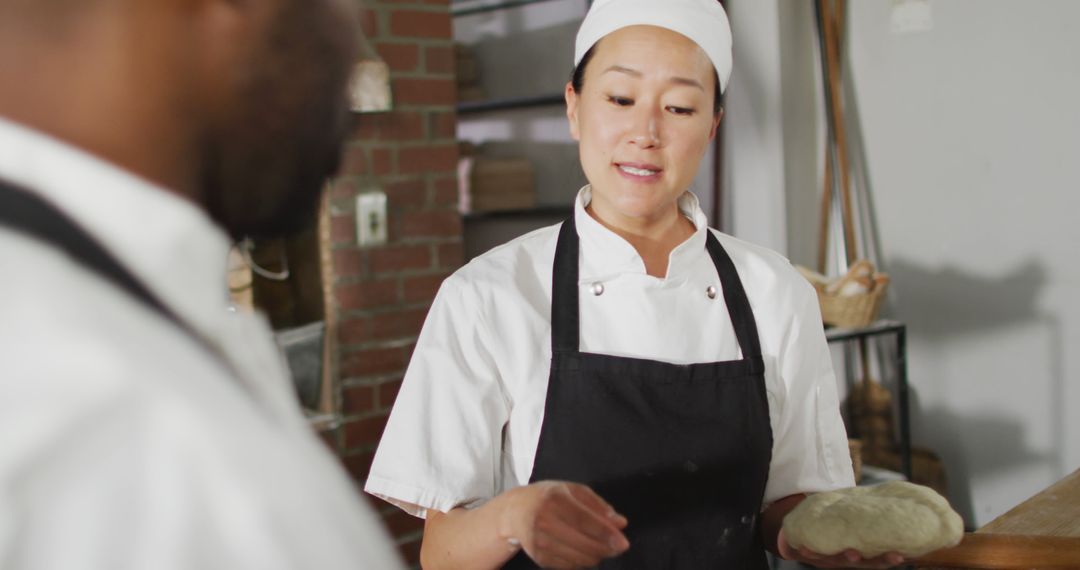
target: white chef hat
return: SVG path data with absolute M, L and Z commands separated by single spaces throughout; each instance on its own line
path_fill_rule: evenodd
M 726 89 L 732 68 L 732 37 L 728 18 L 719 0 L 595 0 L 587 14 L 577 34 L 574 65 L 578 65 L 589 50 L 603 37 L 621 28 L 636 25 L 650 25 L 665 28 L 684 35 L 699 45 L 711 60 L 716 70 L 722 92 Z

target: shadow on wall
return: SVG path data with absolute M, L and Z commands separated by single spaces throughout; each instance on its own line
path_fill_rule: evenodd
M 923 408 L 916 390 L 912 390 L 910 410 L 912 425 L 933 436 L 935 449 L 945 461 L 951 499 L 969 524 L 975 519 L 970 480 L 974 476 L 982 476 L 1037 462 L 1050 466 L 1058 476 L 1064 476 L 1064 354 L 1062 325 L 1056 315 L 1044 313 L 1037 305 L 1039 295 L 1048 282 L 1048 271 L 1039 261 L 1029 260 L 1003 277 L 990 279 L 951 268 L 931 270 L 901 258 L 890 260 L 889 270 L 901 315 L 907 323 L 910 337 L 929 341 L 940 350 L 948 350 L 949 339 L 974 336 L 1017 326 L 1044 328 L 1048 340 L 1045 353 L 1028 355 L 1032 359 L 1045 359 L 1050 374 L 1046 406 L 1052 434 L 1051 453 L 1034 453 L 1025 443 L 1023 422 L 1014 419 L 960 414 L 940 405 Z M 978 446 L 965 438 L 965 434 L 977 434 L 981 442 L 993 442 L 993 446 Z M 948 381 L 944 377 L 924 381 Z
M 1024 440 L 1025 427 L 1019 420 L 999 417 L 961 414 L 941 406 L 922 408 L 917 393 L 912 391 L 910 403 L 913 423 L 919 425 L 924 433 L 933 434 L 933 451 L 941 456 L 945 464 L 949 490 L 949 500 L 964 519 L 967 527 L 975 528 L 976 510 L 969 481 L 975 474 L 972 467 L 977 465 L 978 475 L 1004 471 L 1022 465 L 1060 461 L 1060 457 L 1035 452 L 1028 448 Z M 978 433 L 981 440 L 994 442 L 992 446 L 972 444 L 964 435 Z
M 888 266 L 894 290 L 900 292 L 899 300 L 910 328 L 922 338 L 937 339 L 988 331 L 995 328 L 1043 320 L 1035 301 L 1048 280 L 1047 271 L 1038 261 L 1032 259 L 1000 279 L 989 279 L 950 268 L 930 270 L 902 258 L 890 260 Z

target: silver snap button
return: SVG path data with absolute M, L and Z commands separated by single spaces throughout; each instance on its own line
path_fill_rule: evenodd
M 715 299 L 717 295 L 717 288 L 714 286 L 709 286 L 706 290 L 706 294 L 709 299 Z
M 595 296 L 599 296 L 603 294 L 605 289 L 602 283 L 597 282 L 592 285 L 592 291 Z

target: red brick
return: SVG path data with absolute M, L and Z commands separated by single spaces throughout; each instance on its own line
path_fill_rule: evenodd
M 341 199 L 353 197 L 358 193 L 358 187 L 355 179 L 347 178 L 337 178 L 332 181 L 329 193 L 330 199 Z
M 448 11 L 429 12 L 425 11 L 401 10 L 396 10 L 390 13 L 390 33 L 395 36 L 448 39 L 452 36 L 451 27 L 451 19 Z
M 410 360 L 416 347 L 416 341 L 404 347 L 406 361 Z
M 394 340 L 403 338 L 416 337 L 420 332 L 428 311 L 426 307 L 422 309 L 413 309 L 390 312 L 375 316 L 370 323 L 370 335 L 373 340 Z
M 393 149 L 381 148 L 372 150 L 371 161 L 371 171 L 377 176 L 384 176 L 395 172 L 395 153 Z
M 430 268 L 432 264 L 431 248 L 426 245 L 419 246 L 391 246 L 370 251 L 371 270 L 376 274 L 385 272 L 424 269 Z
M 384 410 L 391 410 L 398 394 L 402 385 L 403 379 L 398 379 L 379 384 L 377 388 L 379 409 Z
M 382 374 L 389 374 L 402 371 L 406 364 L 405 352 L 399 347 L 392 347 L 388 348 L 374 348 L 355 350 L 343 355 L 341 365 L 343 375 L 349 377 L 358 377 Z
M 363 273 L 363 253 L 355 249 L 333 250 L 333 270 L 335 275 L 339 277 L 347 277 L 358 276 Z
M 458 154 L 457 145 L 449 144 L 447 145 L 429 146 L 401 149 L 399 153 L 399 170 L 403 173 L 424 173 L 453 171 L 457 168 Z
M 373 11 L 369 9 L 362 9 L 360 16 L 360 24 L 361 30 L 365 37 L 373 37 L 376 35 L 377 27 L 377 14 Z
M 385 184 L 383 188 L 387 195 L 389 200 L 394 206 L 398 206 L 410 208 L 415 208 L 423 205 L 425 201 L 425 191 L 423 179 L 414 179 Z
M 355 217 L 352 215 L 341 215 L 331 217 L 330 222 L 330 236 L 332 242 L 342 244 L 355 242 Z
M 436 207 L 457 207 L 460 200 L 460 195 L 457 178 L 455 177 L 441 177 L 434 180 L 433 182 L 432 205 Z
M 456 269 L 460 267 L 464 264 L 464 248 L 462 242 L 455 242 L 457 243 L 440 244 L 437 249 L 437 266 L 441 269 Z
M 434 139 L 439 139 L 443 138 L 452 139 L 456 139 L 457 133 L 456 131 L 458 122 L 456 113 L 452 111 L 434 112 L 429 115 L 429 129 L 430 137 Z
M 346 347 L 351 345 L 369 342 L 373 340 L 372 329 L 373 331 L 372 323 L 373 319 L 370 315 L 345 319 L 338 324 L 338 341 L 341 346 Z
M 411 140 L 424 138 L 424 116 L 416 112 L 402 112 L 397 112 L 362 115 L 359 121 L 353 135 L 362 140 L 379 141 Z
M 438 210 L 436 211 L 406 212 L 402 217 L 402 237 L 411 238 L 436 237 L 460 237 L 462 233 L 462 226 L 460 214 L 454 210 Z
M 419 567 L 422 538 L 417 538 L 417 539 L 398 545 L 399 552 L 407 564 L 413 567 Z
M 419 64 L 419 46 L 412 44 L 390 43 L 380 43 L 376 45 L 376 50 L 392 71 L 412 71 L 416 70 Z
M 375 410 L 376 404 L 376 390 L 374 386 L 368 386 L 362 385 L 343 388 L 342 393 L 342 410 L 344 414 L 350 415 L 366 413 Z
M 359 176 L 365 174 L 367 170 L 367 164 L 366 149 L 361 146 L 355 145 L 350 145 L 342 152 L 342 162 L 338 173 L 343 176 Z
M 345 423 L 342 428 L 344 439 L 344 445 L 345 449 L 350 449 L 364 447 L 375 446 L 378 442 L 386 425 L 388 417 L 386 414 L 374 417 L 351 421 Z M 363 477 L 366 478 L 366 472 Z
M 339 305 L 342 310 L 370 309 L 381 306 L 397 303 L 399 300 L 397 279 L 386 279 L 377 281 L 366 281 L 358 283 L 339 286 L 335 288 L 335 294 Z
M 441 273 L 435 275 L 408 277 L 403 279 L 403 300 L 408 303 L 433 300 L 442 283 L 448 276 L 449 274 Z
M 353 478 L 358 481 L 363 481 L 367 479 L 374 456 L 374 450 L 357 453 L 342 458 L 343 465 Z M 382 501 L 378 500 L 378 502 L 372 505 L 376 508 L 386 504 Z
M 455 69 L 455 57 L 452 48 L 448 46 L 430 46 L 425 49 L 425 68 L 428 73 L 452 73 Z
M 395 509 L 383 517 L 383 521 L 393 536 L 398 537 L 415 533 L 423 530 L 424 520 L 413 516 L 400 509 Z
M 453 79 L 407 78 L 397 78 L 392 81 L 392 86 L 395 102 L 402 104 L 429 105 L 454 105 L 456 98 L 456 87 Z

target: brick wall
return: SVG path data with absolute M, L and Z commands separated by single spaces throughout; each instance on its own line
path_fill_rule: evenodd
M 425 315 L 442 280 L 462 264 L 462 225 L 457 211 L 455 86 L 448 0 L 365 0 L 364 29 L 367 38 L 391 69 L 393 112 L 363 115 L 347 150 L 343 174 L 332 184 L 330 234 L 333 244 L 333 308 L 338 326 L 337 342 L 338 400 L 343 420 L 337 432 L 326 434 L 359 484 L 363 483 Z M 355 239 L 354 197 L 361 190 L 375 186 L 388 195 L 388 244 L 374 248 L 358 248 Z M 417 563 L 422 522 L 380 501 L 372 499 L 400 544 L 407 561 Z

